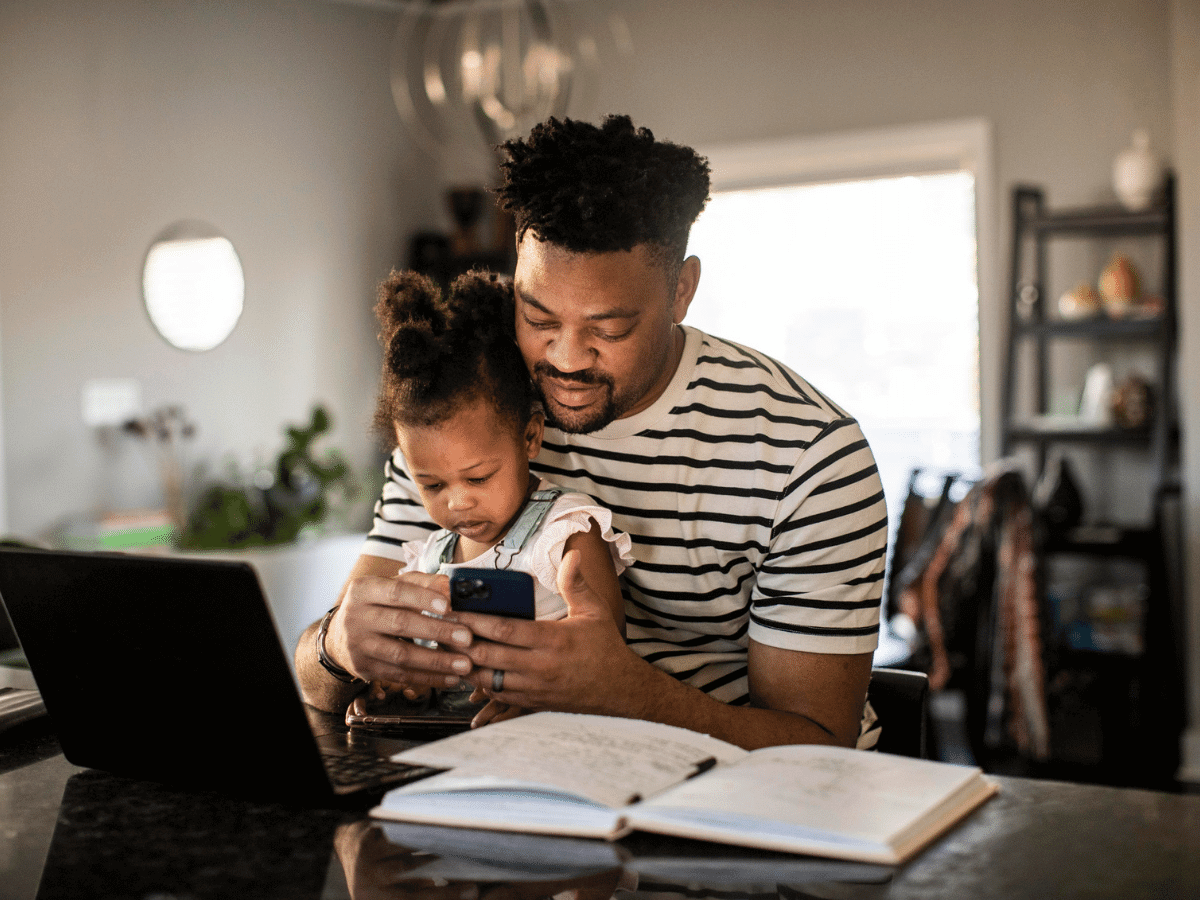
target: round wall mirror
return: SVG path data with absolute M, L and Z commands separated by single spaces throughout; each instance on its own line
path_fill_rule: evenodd
M 244 302 L 244 276 L 240 260 L 231 242 L 215 228 L 203 222 L 187 221 L 173 224 L 156 237 L 149 248 L 143 270 L 143 297 L 149 317 L 157 330 L 171 345 L 184 350 L 202 351 L 214 348 L 227 338 L 240 318 Z

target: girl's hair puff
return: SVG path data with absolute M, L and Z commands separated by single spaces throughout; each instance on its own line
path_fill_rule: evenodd
M 502 417 L 523 430 L 530 420 L 535 402 L 534 389 L 514 336 L 512 289 L 493 274 L 473 271 L 456 278 L 445 295 L 432 279 L 412 271 L 393 271 L 379 287 L 375 312 L 381 327 L 379 336 L 383 350 L 382 374 L 375 412 L 375 427 L 391 444 L 395 439 L 394 425 L 425 426 L 442 423 L 477 398 L 487 399 Z

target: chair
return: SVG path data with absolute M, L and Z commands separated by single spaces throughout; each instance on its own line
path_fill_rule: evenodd
M 877 751 L 919 758 L 930 758 L 929 680 L 927 675 L 922 672 L 879 667 L 872 670 L 867 697 L 878 717 L 881 727 L 881 733 L 876 746 Z

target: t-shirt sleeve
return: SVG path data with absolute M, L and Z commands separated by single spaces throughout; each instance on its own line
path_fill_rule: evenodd
M 874 457 L 857 423 L 851 418 L 833 420 L 801 454 L 778 505 L 769 552 L 761 564 L 751 601 L 749 638 L 777 648 L 827 653 L 872 652 L 877 646 L 888 531 L 886 504 Z
M 409 541 L 404 543 L 401 548 L 401 573 L 414 572 L 421 572 L 423 557 L 430 540 L 428 536 L 426 539 Z
M 561 564 L 567 540 L 574 534 L 591 530 L 593 520 L 599 525 L 602 536 L 609 548 L 617 576 L 634 563 L 631 538 L 627 533 L 613 531 L 611 512 L 584 494 L 567 492 L 559 497 L 546 515 L 528 554 L 528 563 L 531 574 L 547 589 L 557 594 L 557 573 Z
M 387 460 L 384 467 L 384 481 L 380 496 L 375 505 L 373 524 L 362 550 L 363 554 L 405 561 L 404 544 L 410 541 L 424 542 L 438 527 L 432 521 L 423 507 L 415 484 L 406 471 L 403 455 L 397 448 Z

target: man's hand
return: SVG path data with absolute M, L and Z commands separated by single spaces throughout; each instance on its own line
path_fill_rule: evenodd
M 336 663 L 364 682 L 387 682 L 391 687 L 419 691 L 431 687 L 444 688 L 457 686 L 473 667 L 470 659 L 459 651 L 472 645 L 472 633 L 463 626 L 424 613 L 440 616 L 450 609 L 447 577 L 414 573 L 398 575 L 396 562 L 376 557 L 361 556 L 352 571 L 325 637 L 325 651 Z M 296 651 L 297 671 L 306 702 L 334 713 L 343 710 L 356 688 L 337 682 L 318 662 L 315 644 L 316 623 L 302 635 Z M 413 638 L 438 642 L 439 649 L 426 648 L 413 643 Z
M 553 710 L 639 717 L 638 689 L 653 668 L 628 649 L 612 615 L 613 598 L 601 596 L 582 575 L 579 551 L 571 550 L 564 555 L 558 576 L 558 588 L 568 607 L 568 617 L 553 622 L 529 621 L 478 614 L 454 613 L 452 617 L 481 638 L 463 651 L 476 666 L 468 680 L 487 697 L 530 710 Z M 492 691 L 493 673 L 497 670 L 505 672 L 502 692 Z

